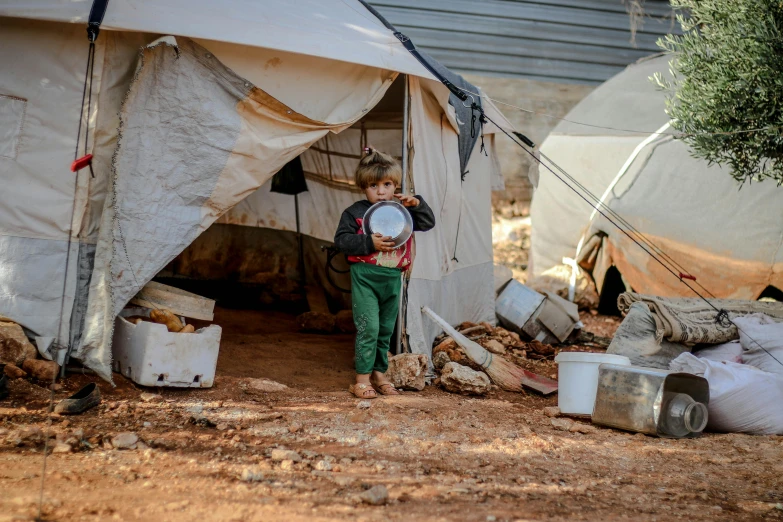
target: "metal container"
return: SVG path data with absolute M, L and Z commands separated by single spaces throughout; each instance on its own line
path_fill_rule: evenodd
M 664 437 L 675 437 L 665 431 L 665 424 L 674 400 L 680 394 L 688 395 L 695 401 L 706 406 L 709 402 L 709 387 L 706 379 L 694 375 L 650 368 L 617 365 L 604 363 L 599 366 L 598 386 L 592 418 L 592 422 L 600 425 Z M 686 436 L 691 437 L 700 435 L 700 430 Z M 705 419 L 703 424 L 706 424 L 706 408 L 704 409 Z
M 400 247 L 411 237 L 413 230 L 413 221 L 411 215 L 404 206 L 395 201 L 381 201 L 371 206 L 366 212 L 363 219 L 363 229 L 365 234 L 372 234 L 379 233 L 385 236 L 391 237 L 394 242 L 394 248 Z

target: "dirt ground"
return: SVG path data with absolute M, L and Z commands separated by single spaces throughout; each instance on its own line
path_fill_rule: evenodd
M 50 448 L 59 443 L 47 460 L 43 506 L 46 520 L 194 521 L 339 520 L 456 520 L 479 521 L 546 520 L 774 520 L 783 518 L 783 438 L 709 434 L 694 440 L 666 440 L 607 429 L 593 429 L 584 419 L 573 420 L 584 433 L 557 430 L 542 408 L 556 405 L 557 398 L 493 391 L 486 399 L 452 395 L 434 387 L 363 403 L 347 394 L 352 364 L 352 338 L 346 335 L 325 336 L 296 333 L 293 315 L 217 309 L 216 322 L 225 328 L 215 385 L 212 389 L 143 389 L 115 374 L 116 388 L 99 381 L 103 404 L 77 417 L 46 416 L 49 391 L 25 380 L 11 381 L 11 398 L 0 402 L 0 521 L 33 519 L 41 483 L 44 433 L 51 429 Z M 584 314 L 587 329 L 601 336 L 611 335 L 619 320 Z M 56 398 L 61 399 L 96 377 L 70 374 Z M 124 431 L 139 436 L 135 449 L 112 449 L 111 440 Z M 387 487 L 388 501 L 383 506 L 361 502 L 378 484 Z M 259 377 L 288 385 L 282 391 L 260 391 L 252 386 Z M 547 376 L 557 373 L 552 361 L 530 361 L 529 367 Z

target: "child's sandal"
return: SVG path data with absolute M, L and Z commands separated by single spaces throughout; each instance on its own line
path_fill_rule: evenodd
M 348 389 L 351 394 L 358 398 L 363 399 L 373 399 L 377 397 L 376 390 L 369 384 L 361 383 L 359 384 L 354 384 L 350 385 Z
M 401 395 L 400 390 L 399 392 L 391 382 L 386 382 L 388 383 L 372 384 L 374 390 L 383 395 Z

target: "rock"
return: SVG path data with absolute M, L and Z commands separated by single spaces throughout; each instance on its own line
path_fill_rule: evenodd
M 300 326 L 301 330 L 309 332 L 320 333 L 331 333 L 334 331 L 336 323 L 336 317 L 330 314 L 319 312 L 307 312 L 297 317 L 297 322 Z
M 551 423 L 555 429 L 565 431 L 569 431 L 572 427 L 575 422 L 569 419 L 561 418 L 552 418 Z
M 357 404 L 357 408 L 362 409 L 368 409 L 371 407 L 372 403 L 368 400 L 362 400 Z
M 259 468 L 255 467 L 251 467 L 243 469 L 240 475 L 240 480 L 247 482 L 258 482 L 264 479 L 264 474 Z
M 65 387 L 61 384 L 57 383 L 54 383 L 49 386 L 49 389 L 55 392 L 59 392 L 63 390 L 64 388 Z
M 291 450 L 279 449 L 273 449 L 270 456 L 273 461 L 280 461 L 289 460 L 295 462 L 301 462 L 302 460 L 301 456 L 296 452 Z
M 353 320 L 353 315 L 351 310 L 340 310 L 336 315 L 336 325 L 338 330 L 344 333 L 355 333 L 356 331 L 355 324 Z
M 294 461 L 292 460 L 284 460 L 280 462 L 280 469 L 284 471 L 292 471 L 294 468 Z
M 569 429 L 570 432 L 573 432 L 585 434 L 589 434 L 598 432 L 598 429 L 592 425 L 575 422 Z
M 389 380 L 399 389 L 420 391 L 424 389 L 428 363 L 427 355 L 406 353 L 393 356 L 389 360 L 389 366 L 386 375 Z
M 445 365 L 451 361 L 447 353 L 442 351 L 434 354 L 433 359 L 433 365 L 437 370 L 441 370 Z
M 28 375 L 24 370 L 13 364 L 6 364 L 4 371 L 5 375 L 10 379 L 17 379 L 24 378 Z
M 492 353 L 501 355 L 506 353 L 506 349 L 504 345 L 498 341 L 494 339 L 490 339 L 483 342 L 482 346 Z
M 332 466 L 330 462 L 326 460 L 321 460 L 317 462 L 316 463 L 314 467 L 314 468 L 319 471 L 330 471 L 332 470 Z
M 135 449 L 137 444 L 139 440 L 138 436 L 134 433 L 130 432 L 125 432 L 115 435 L 112 439 L 112 446 L 116 449 Z
M 297 423 L 292 423 L 288 428 L 289 433 L 295 433 L 299 432 L 302 428 L 302 425 Z
M 264 392 L 278 392 L 282 391 L 289 390 L 289 387 L 283 384 L 269 379 L 263 378 L 255 378 L 251 379 L 247 379 L 248 386 L 254 390 Z
M 28 339 L 20 325 L 12 322 L 0 321 L 0 364 L 12 364 L 16 366 L 22 366 L 23 362 L 28 359 L 35 359 L 38 353 L 36 348 Z
M 551 407 L 546 407 L 543 409 L 543 413 L 548 417 L 552 418 L 559 417 L 561 413 L 559 407 L 553 406 Z
M 389 496 L 387 488 L 383 485 L 377 485 L 360 494 L 359 499 L 364 503 L 372 505 L 382 505 L 387 503 Z
M 71 445 L 66 443 L 58 442 L 58 444 L 57 442 L 52 450 L 52 453 L 70 453 L 74 450 L 73 449 Z
M 40 381 L 48 381 L 50 382 L 54 380 L 59 371 L 59 366 L 55 361 L 40 360 L 29 358 L 24 360 L 22 365 L 22 369 L 29 373 L 31 376 Z
M 139 397 L 141 401 L 146 402 L 159 402 L 163 400 L 163 397 L 159 394 L 144 392 Z
M 257 420 L 264 422 L 265 421 L 270 421 L 279 419 L 283 418 L 283 414 L 279 412 L 272 412 L 268 413 L 264 413 L 260 414 L 257 416 Z
M 486 374 L 473 370 L 467 366 L 463 366 L 454 362 L 450 362 L 443 367 L 440 379 L 440 383 L 443 388 L 450 392 L 471 395 L 485 395 L 490 389 L 490 380 Z

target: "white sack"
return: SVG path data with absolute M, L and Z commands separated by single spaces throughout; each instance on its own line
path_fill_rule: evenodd
M 783 435 L 783 410 L 780 406 L 783 401 L 783 378 L 750 366 L 727 362 L 717 362 L 698 358 L 689 353 L 684 353 L 671 362 L 670 369 L 674 371 L 689 373 L 704 377 L 708 381 L 710 393 L 708 429 L 721 432 L 741 432 L 762 435 Z
M 743 353 L 742 358 L 744 363 L 766 371 L 783 376 L 783 322 L 777 322 L 772 318 L 763 314 L 753 314 L 748 316 L 732 319 L 738 327 Z
M 725 343 L 709 346 L 692 353 L 700 359 L 705 359 L 718 362 L 729 362 L 741 364 L 743 363 L 742 356 L 743 349 L 739 341 L 733 341 Z

